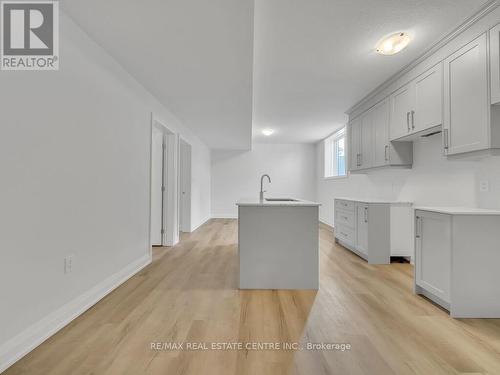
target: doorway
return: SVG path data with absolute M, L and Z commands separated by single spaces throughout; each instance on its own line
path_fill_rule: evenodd
M 158 120 L 152 116 L 151 133 L 151 176 L 150 180 L 151 184 L 150 192 L 151 196 L 150 201 L 150 237 L 152 246 L 174 246 L 178 241 L 177 206 L 177 187 L 178 181 L 177 176 L 177 136 Z
M 191 154 L 192 150 L 191 145 L 181 138 L 180 137 L 179 144 L 179 192 L 180 190 L 179 199 L 179 232 L 191 232 Z

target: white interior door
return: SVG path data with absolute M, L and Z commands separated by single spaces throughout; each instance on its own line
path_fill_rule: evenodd
M 162 192 L 164 169 L 164 150 L 163 152 L 164 137 L 163 132 L 158 128 L 153 126 L 152 133 L 152 158 L 151 199 L 151 241 L 153 246 L 162 246 L 163 215 L 163 190 Z

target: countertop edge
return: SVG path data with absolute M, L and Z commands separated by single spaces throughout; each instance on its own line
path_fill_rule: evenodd
M 500 210 L 493 210 L 477 208 L 450 207 L 423 207 L 417 206 L 413 208 L 416 212 L 416 210 L 432 212 L 451 215 L 467 215 L 471 216 L 475 215 L 482 216 L 500 216 Z
M 385 204 L 404 205 L 408 205 L 412 206 L 414 202 L 406 201 L 396 201 L 392 200 L 374 199 L 349 198 L 343 197 L 335 197 L 334 200 L 340 200 L 356 202 L 368 203 L 377 204 Z

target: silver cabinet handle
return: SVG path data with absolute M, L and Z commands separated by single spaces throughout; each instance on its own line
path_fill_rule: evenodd
M 449 131 L 448 129 L 444 129 L 443 132 L 443 136 L 444 146 L 445 154 L 448 151 L 449 147 Z
M 385 161 L 386 161 L 390 160 L 388 158 L 388 153 L 389 145 L 385 145 L 385 151 L 384 149 L 385 157 Z
M 414 118 L 415 112 L 413 109 L 411 112 L 411 119 L 412 129 L 415 129 L 415 123 Z
M 410 121 L 409 123 L 410 112 L 407 112 L 406 116 L 407 122 L 407 129 L 409 133 L 410 131 Z
M 416 216 L 415 227 L 415 237 L 417 238 L 421 238 L 421 227 L 420 222 L 421 224 L 421 218 L 418 216 Z
M 367 223 L 368 223 L 368 207 L 365 207 L 364 210 L 364 222 Z

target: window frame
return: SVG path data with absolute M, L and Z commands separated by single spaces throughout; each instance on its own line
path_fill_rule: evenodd
M 347 128 L 348 127 L 344 126 L 333 133 L 327 137 L 323 141 L 323 163 L 324 161 L 323 170 L 323 179 L 327 180 L 346 179 L 349 175 L 347 157 L 348 153 L 347 148 Z M 330 157 L 330 171 L 332 170 L 331 166 L 335 163 L 338 163 L 338 159 L 337 154 L 333 152 L 334 146 L 341 138 L 344 138 L 344 156 L 345 174 L 341 175 L 335 175 L 327 176 L 327 156 Z M 328 154 L 327 153 L 328 150 L 330 150 Z

